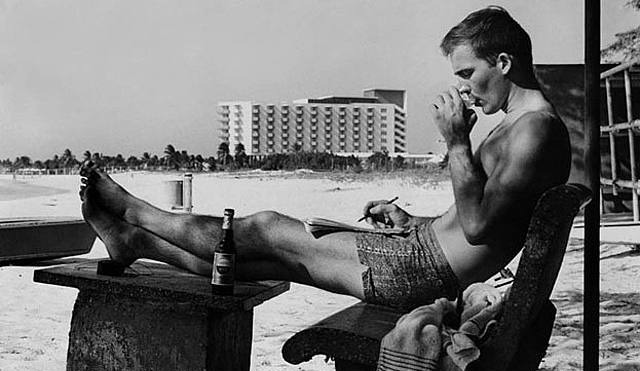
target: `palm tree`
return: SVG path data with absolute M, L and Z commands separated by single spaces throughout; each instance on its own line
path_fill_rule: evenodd
M 142 156 L 142 164 L 144 169 L 146 169 L 149 165 L 149 161 L 150 163 L 151 158 L 150 154 L 148 152 L 144 152 Z
M 247 156 L 245 152 L 245 147 L 242 143 L 237 143 L 234 150 L 235 155 L 234 158 L 237 166 L 240 168 L 244 167 L 247 161 Z
M 226 166 L 227 160 L 228 155 L 229 157 L 229 145 L 227 142 L 223 142 L 219 145 L 217 153 L 218 157 L 218 161 L 222 163 L 223 166 Z
M 128 169 L 133 169 L 137 170 L 140 164 L 140 160 L 135 156 L 132 155 L 127 159 L 126 164 Z
M 165 148 L 164 152 L 166 161 L 166 165 L 173 168 L 176 170 L 180 169 L 179 168 L 178 155 L 179 155 L 174 146 L 170 144 L 168 144 Z
M 69 148 L 68 148 L 66 149 L 65 149 L 60 160 L 62 164 L 62 168 L 69 169 L 73 167 L 77 164 L 77 161 Z

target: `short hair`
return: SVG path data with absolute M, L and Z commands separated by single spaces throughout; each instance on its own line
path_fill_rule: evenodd
M 496 62 L 496 58 L 500 53 L 504 52 L 513 56 L 516 62 L 517 67 L 532 71 L 533 67 L 532 48 L 531 40 L 528 34 L 511 16 L 504 8 L 497 6 L 490 6 L 470 14 L 446 34 L 440 45 L 441 50 L 445 56 L 449 57 L 456 47 L 463 45 L 469 45 L 474 51 L 476 57 L 484 59 L 493 66 Z

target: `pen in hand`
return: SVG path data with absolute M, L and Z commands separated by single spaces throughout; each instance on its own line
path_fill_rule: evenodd
M 396 201 L 399 197 L 397 196 L 385 202 L 385 204 L 390 204 Z M 366 219 L 366 218 L 371 215 L 366 214 L 368 215 L 363 215 L 359 220 L 358 218 L 357 222 L 360 222 Z

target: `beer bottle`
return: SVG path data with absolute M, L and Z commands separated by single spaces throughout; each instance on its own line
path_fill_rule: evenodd
M 212 283 L 212 292 L 217 295 L 232 295 L 235 278 L 235 264 L 236 250 L 232 226 L 234 211 L 233 209 L 225 209 L 222 224 L 222 237 L 214 252 L 213 271 L 211 285 Z

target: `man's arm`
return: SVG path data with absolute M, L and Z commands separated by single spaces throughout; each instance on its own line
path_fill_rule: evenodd
M 553 168 L 561 158 L 553 159 L 555 152 L 551 145 L 555 143 L 553 136 L 559 134 L 557 128 L 561 123 L 551 116 L 537 113 L 528 113 L 519 118 L 513 125 L 504 146 L 498 146 L 502 153 L 492 153 L 497 159 L 489 174 L 485 174 L 480 161 L 474 161 L 469 143 L 457 143 L 449 147 L 449 163 L 458 217 L 468 242 L 475 245 L 490 243 L 498 228 L 507 228 L 515 222 L 521 221 L 523 216 L 528 216 L 538 197 L 545 189 L 558 182 Z
M 486 173 L 480 160 L 474 161 L 469 134 L 477 119 L 476 114 L 466 112 L 459 93 L 454 87 L 436 98 L 431 107 L 431 114 L 447 144 L 449 157 L 449 164 L 458 218 L 468 243 L 475 245 L 488 243 L 495 235 L 495 229 L 499 227 L 506 228 L 516 223 L 529 213 L 541 191 L 557 183 L 557 162 L 564 159 L 554 158 L 557 154 L 553 147 L 558 145 L 553 135 L 562 137 L 561 122 L 549 114 L 537 113 L 526 113 L 513 123 L 500 144 L 491 144 L 488 155 L 493 157 L 490 173 Z

